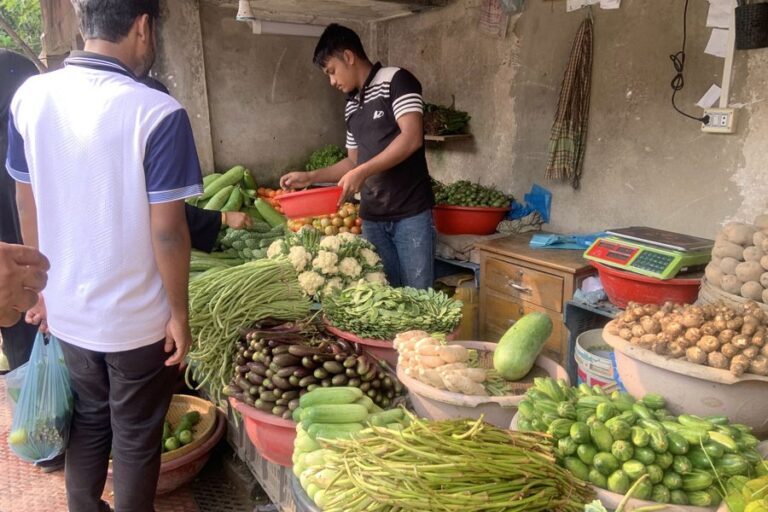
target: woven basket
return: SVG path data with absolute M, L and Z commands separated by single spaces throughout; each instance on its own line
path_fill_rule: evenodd
M 192 411 L 197 411 L 200 415 L 200 421 L 192 428 L 193 440 L 192 442 L 177 449 L 172 451 L 163 453 L 161 459 L 161 463 L 165 463 L 178 458 L 193 451 L 207 441 L 215 430 L 217 417 L 215 408 L 213 404 L 205 400 L 193 396 L 177 394 L 173 396 L 166 418 L 171 424 L 174 429 L 183 415 Z
M 736 38 L 735 38 L 736 48 L 742 50 L 768 47 L 768 3 L 752 3 L 738 6 L 735 11 Z
M 703 277 L 698 297 L 696 303 L 700 305 L 707 304 L 723 303 L 728 306 L 737 309 L 750 300 L 743 297 L 728 293 L 712 285 Z M 768 312 L 768 305 L 758 302 L 758 305 L 766 312 Z

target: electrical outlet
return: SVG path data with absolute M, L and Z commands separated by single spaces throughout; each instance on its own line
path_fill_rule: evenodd
M 701 131 L 711 133 L 724 133 L 729 134 L 734 133 L 736 128 L 735 109 L 731 108 L 711 108 L 704 111 L 705 116 L 708 116 L 708 122 L 702 125 Z

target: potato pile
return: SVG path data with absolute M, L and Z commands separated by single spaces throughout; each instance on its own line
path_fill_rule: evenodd
M 761 215 L 756 218 L 753 225 L 741 223 L 728 223 L 717 237 L 712 253 L 712 259 L 705 272 L 707 280 L 710 284 L 728 293 L 741 296 L 748 299 L 768 304 L 768 215 Z
M 735 377 L 747 372 L 764 376 L 768 375 L 768 345 L 766 339 L 768 332 L 768 316 L 757 303 L 749 301 L 736 310 L 722 303 L 699 306 L 667 303 L 662 306 L 630 303 L 625 311 L 610 326 L 610 332 L 636 345 L 673 358 L 683 358 L 693 363 L 730 371 Z

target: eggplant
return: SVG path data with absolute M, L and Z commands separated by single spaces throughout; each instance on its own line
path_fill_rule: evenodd
M 269 402 L 275 402 L 279 399 L 275 395 L 275 394 L 270 391 L 268 391 L 260 394 L 260 398 L 262 401 Z
M 353 356 L 349 356 L 344 360 L 343 364 L 344 368 L 349 369 L 351 369 L 357 366 L 357 357 Z
M 288 346 L 288 353 L 298 357 L 312 356 L 321 353 L 317 348 L 304 345 L 298 344 Z
M 342 374 L 337 374 L 332 377 L 331 382 L 333 386 L 343 386 L 347 384 L 348 380 L 346 375 Z
M 295 387 L 287 380 L 276 375 L 275 374 L 271 379 L 274 385 L 281 390 L 285 391 L 287 390 L 291 390 Z
M 307 388 L 311 385 L 317 383 L 317 379 L 312 375 L 308 375 L 300 380 L 299 385 L 299 386 L 303 388 Z
M 276 365 L 282 368 L 287 367 L 299 365 L 301 363 L 301 359 L 296 356 L 292 355 L 288 353 L 282 353 L 284 354 L 274 355 L 273 360 Z
M 289 345 L 281 344 L 276 347 L 272 350 L 272 354 L 275 355 L 285 354 L 289 352 Z
M 323 368 L 328 372 L 334 374 L 338 374 L 342 373 L 346 370 L 341 363 L 337 361 L 327 361 L 323 363 Z
M 259 385 L 263 384 L 264 378 L 264 377 L 253 372 L 250 372 L 245 375 L 246 380 L 252 384 Z

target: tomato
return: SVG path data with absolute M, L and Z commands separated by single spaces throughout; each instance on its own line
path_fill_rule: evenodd
M 361 227 L 362 225 L 362 219 L 360 217 L 356 217 L 355 222 L 355 226 L 357 227 Z
M 357 235 L 360 235 L 362 232 L 361 228 L 358 226 L 354 226 L 349 229 L 350 233 Z

